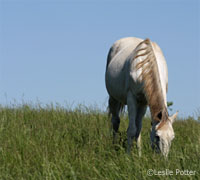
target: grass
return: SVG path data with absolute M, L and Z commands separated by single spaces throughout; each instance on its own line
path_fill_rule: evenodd
M 74 110 L 68 110 L 62 107 L 50 105 L 44 108 L 40 107 L 34 107 L 30 105 L 24 105 L 13 107 L 0 107 L 0 179 L 47 179 L 100 180 L 113 180 L 156 179 L 197 179 L 200 175 L 200 122 L 191 118 L 184 120 L 179 120 L 174 123 L 174 128 L 176 136 L 171 148 L 167 161 L 162 156 L 151 151 L 149 134 L 150 132 L 150 118 L 144 118 L 142 132 L 142 156 L 139 158 L 137 149 L 134 145 L 131 155 L 125 153 L 124 143 L 126 139 L 126 130 L 128 123 L 127 117 L 123 116 L 121 120 L 120 133 L 121 131 L 118 145 L 113 146 L 111 134 L 109 129 L 110 125 L 107 114 L 91 108 L 81 107 Z M 154 173 L 163 174 L 163 171 L 173 171 L 173 175 L 158 175 L 148 176 L 146 172 L 150 169 L 154 170 Z M 194 175 L 176 175 L 176 169 L 196 171 Z

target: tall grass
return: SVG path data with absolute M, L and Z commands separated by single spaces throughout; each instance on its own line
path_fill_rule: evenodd
M 143 118 L 142 139 L 142 157 L 138 156 L 137 148 L 134 146 L 131 155 L 126 155 L 124 145 L 126 141 L 126 129 L 128 125 L 128 120 L 126 116 L 121 117 L 121 121 L 119 141 L 118 145 L 113 146 L 110 130 L 110 121 L 106 113 L 94 109 L 81 106 L 72 110 L 57 106 L 50 105 L 45 107 L 26 105 L 11 107 L 0 107 L 0 179 L 75 179 L 79 180 L 96 179 L 108 180 L 161 179 L 198 179 L 200 171 L 200 122 L 190 118 L 183 120 L 180 119 L 174 123 L 174 128 L 176 136 L 171 148 L 167 161 L 162 156 L 153 152 L 150 146 L 150 140 L 149 136 L 150 128 L 150 118 Z M 147 171 L 151 169 L 158 173 L 161 171 L 172 170 L 174 175 L 158 175 L 148 176 Z M 183 170 L 190 170 L 195 171 L 195 175 L 176 175 L 176 169 Z

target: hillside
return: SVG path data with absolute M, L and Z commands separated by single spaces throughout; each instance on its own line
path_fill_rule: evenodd
M 153 152 L 150 146 L 150 119 L 146 117 L 143 121 L 142 136 L 142 156 L 139 157 L 135 145 L 130 156 L 125 153 L 126 139 L 126 131 L 128 120 L 126 116 L 122 116 L 120 129 L 119 144 L 115 146 L 112 143 L 112 137 L 109 129 L 110 125 L 107 114 L 90 108 L 77 108 L 72 111 L 59 106 L 48 105 L 44 108 L 40 107 L 33 107 L 30 105 L 11 107 L 0 107 L 0 179 L 78 179 L 82 180 L 87 179 L 117 180 L 148 179 L 198 179 L 200 171 L 200 122 L 191 118 L 184 120 L 179 119 L 174 123 L 175 139 L 172 144 L 168 159 L 167 161 L 160 155 Z M 146 175 L 153 170 L 154 175 L 150 176 Z M 195 175 L 185 175 L 191 171 Z M 173 171 L 173 175 L 169 174 Z

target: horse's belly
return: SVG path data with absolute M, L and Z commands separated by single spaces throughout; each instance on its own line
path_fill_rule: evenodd
M 116 64 L 112 63 L 110 63 L 107 69 L 106 74 L 106 87 L 109 94 L 111 96 L 117 100 L 124 104 L 126 104 L 127 95 L 128 83 L 127 71 L 125 71 L 123 66 L 120 67 L 119 63 L 116 68 Z
M 106 87 L 109 94 L 111 96 L 124 104 L 126 104 L 128 91 L 132 91 L 131 92 L 136 99 L 138 103 L 143 105 L 147 104 L 147 102 L 143 87 L 143 82 L 141 82 L 138 78 L 139 74 L 138 73 L 134 73 L 137 75 L 133 76 L 134 75 L 130 72 L 129 72 L 125 65 L 120 67 L 118 63 L 117 68 L 114 63 L 112 64 L 111 62 L 110 66 L 108 66 L 106 73 Z

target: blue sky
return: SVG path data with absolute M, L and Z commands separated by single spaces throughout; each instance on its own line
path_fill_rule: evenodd
M 108 96 L 105 87 L 104 77 L 107 53 L 111 45 L 117 40 L 123 37 L 133 36 L 143 38 L 149 37 L 153 41 L 157 42 L 163 51 L 168 65 L 169 77 L 169 82 L 168 101 L 174 101 L 173 110 L 179 110 L 182 116 L 193 115 L 200 106 L 200 41 L 199 26 L 200 18 L 199 9 L 200 5 L 197 0 L 189 0 L 185 1 L 173 0 L 166 0 L 160 1 L 156 0 L 128 1 L 74 1 L 32 0 L 22 1 L 0 0 L 0 104 L 5 104 L 16 101 L 35 102 L 39 99 L 39 101 L 45 104 L 50 102 L 64 104 L 67 102 L 69 104 L 74 103 L 97 104 L 101 107 L 106 108 Z

